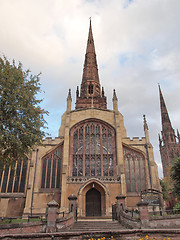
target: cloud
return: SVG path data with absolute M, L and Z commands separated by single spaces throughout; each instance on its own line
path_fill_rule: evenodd
M 174 128 L 178 128 L 180 113 L 179 107 L 180 97 L 180 69 L 179 65 L 180 57 L 180 38 L 179 27 L 180 17 L 179 13 L 180 5 L 180 0 L 153 0 L 149 1 L 143 0 L 135 0 L 131 1 L 125 0 L 87 0 L 66 1 L 60 0 L 0 0 L 1 4 L 0 13 L 0 53 L 5 55 L 9 58 L 22 62 L 25 68 L 30 68 L 34 74 L 42 72 L 41 81 L 45 94 L 41 94 L 45 100 L 42 106 L 50 112 L 48 119 L 49 131 L 53 137 L 57 136 L 61 116 L 66 108 L 66 100 L 68 89 L 72 87 L 73 105 L 74 107 L 76 86 L 81 84 L 84 57 L 88 33 L 89 18 L 91 16 L 101 84 L 105 87 L 105 92 L 108 99 L 108 108 L 112 108 L 112 89 L 116 89 L 119 101 L 119 109 L 124 116 L 126 128 L 129 136 L 143 136 L 143 120 L 142 115 L 146 113 L 150 131 L 150 138 L 155 150 L 155 158 L 160 168 L 160 157 L 158 151 L 158 138 L 157 134 L 161 131 L 158 89 L 157 84 L 160 82 Z M 162 176 L 162 168 L 159 175 Z

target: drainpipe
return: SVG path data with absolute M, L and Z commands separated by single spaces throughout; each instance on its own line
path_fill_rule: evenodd
M 33 183 L 32 192 L 31 205 L 31 217 L 32 215 L 33 204 L 34 194 L 35 183 L 36 175 L 36 171 L 37 165 L 38 153 L 39 149 L 36 149 L 36 158 L 35 167 L 34 174 Z

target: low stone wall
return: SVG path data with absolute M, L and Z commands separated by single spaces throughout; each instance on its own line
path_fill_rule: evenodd
M 1 224 L 0 227 L 0 236 L 6 234 L 4 235 L 11 234 L 16 234 L 35 233 L 45 233 L 46 231 L 47 226 L 45 222 L 30 222 L 28 223 L 20 223 L 12 224 L 14 223 L 8 224 Z M 58 219 L 56 223 L 56 231 L 67 228 L 73 225 L 74 223 L 74 217 L 73 213 L 71 213 L 65 217 L 61 219 Z
M 155 216 L 150 216 L 150 214 L 148 210 L 148 203 L 142 200 L 138 203 L 137 203 L 139 214 L 139 219 L 137 219 L 128 215 L 123 209 L 124 209 L 124 204 L 122 200 L 124 200 L 124 196 L 117 196 L 117 201 L 116 205 L 113 205 L 113 209 L 115 217 L 120 223 L 128 228 L 145 229 L 172 229 L 180 228 L 180 214 L 175 215 Z
M 162 216 L 156 216 L 150 217 L 149 222 L 149 227 L 152 228 L 170 228 L 168 229 L 176 228 L 180 228 L 180 214 L 176 215 L 172 215 Z
M 38 222 L 28 222 L 30 223 L 26 223 L 8 224 L 4 224 L 0 225 L 0 236 L 4 234 L 16 234 L 33 233 L 40 233 L 45 232 L 46 227 L 46 223 Z
M 87 240 L 90 238 L 96 238 L 96 239 L 100 237 L 110 238 L 112 236 L 117 240 L 129 240 L 143 238 L 147 235 L 152 238 L 156 238 L 160 237 L 165 239 L 169 238 L 172 240 L 180 240 L 180 230 L 156 229 L 131 229 L 129 230 L 109 231 L 88 232 L 88 230 L 86 233 L 80 232 L 79 233 L 75 232 L 67 233 L 69 232 L 57 233 L 41 233 L 21 234 L 12 234 L 0 235 L 0 239 L 17 239 L 21 239 L 26 240 L 24 239 L 31 240 L 35 239 L 38 240 L 53 240 L 51 239 L 58 240 L 66 240 L 64 239 L 71 240 L 82 240 L 86 239 Z
M 138 219 L 133 218 L 124 212 L 125 211 L 120 210 L 118 218 L 119 222 L 126 227 L 132 229 L 139 229 L 140 227 L 140 220 Z
M 67 229 L 73 225 L 74 223 L 74 213 L 72 212 L 64 218 L 63 219 L 59 219 L 56 221 L 56 225 L 57 231 L 59 231 L 63 229 Z

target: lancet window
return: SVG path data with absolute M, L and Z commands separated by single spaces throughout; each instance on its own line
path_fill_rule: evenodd
M 73 143 L 71 147 L 71 156 L 72 176 L 94 176 L 92 177 L 99 176 L 112 176 L 116 175 L 115 172 L 116 159 L 115 150 L 115 133 L 114 129 L 110 126 L 102 122 L 91 121 L 87 121 L 77 125 L 71 130 L 71 137 L 70 141 Z
M 88 88 L 89 90 L 89 94 L 93 94 L 93 84 L 90 84 Z
M 126 182 L 127 188 L 127 192 L 139 192 L 146 189 L 146 180 L 145 163 L 145 159 L 143 154 L 130 148 L 124 147 L 124 154 L 125 166 Z
M 63 152 L 63 146 L 62 144 L 55 149 L 45 156 L 43 157 L 42 162 L 42 170 L 41 187 L 42 189 L 47 188 L 45 189 L 54 188 L 60 188 L 61 178 L 61 167 Z
M 3 170 L 0 171 L 0 192 L 3 193 L 24 193 L 25 189 L 26 178 L 27 172 L 27 158 L 25 158 L 24 161 L 21 161 L 17 162 L 12 166 L 5 166 Z

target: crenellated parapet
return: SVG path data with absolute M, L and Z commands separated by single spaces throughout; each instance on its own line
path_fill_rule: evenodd
M 42 144 L 45 145 L 50 145 L 54 146 L 60 143 L 64 140 L 64 137 L 60 136 L 61 137 L 54 137 L 56 138 L 49 137 L 45 137 L 47 138 L 43 139 Z
M 141 144 L 146 144 L 146 140 L 145 137 L 135 137 L 129 138 L 131 137 L 125 137 L 127 138 L 123 138 L 122 141 L 123 143 L 128 144 L 136 144 L 137 145 L 138 144 L 143 145 Z

